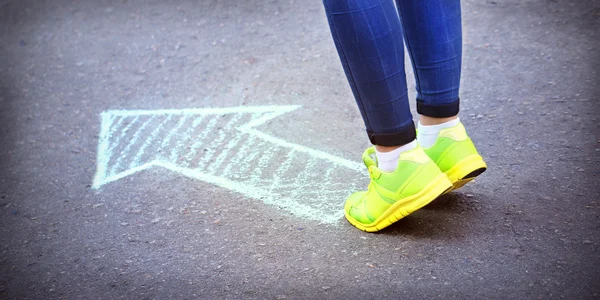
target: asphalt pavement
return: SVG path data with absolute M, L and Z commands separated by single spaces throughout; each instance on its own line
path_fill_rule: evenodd
M 490 168 L 474 182 L 443 197 L 377 234 L 363 233 L 346 222 L 341 214 L 343 199 L 353 189 L 366 187 L 367 173 L 360 165 L 360 156 L 369 143 L 330 36 L 322 6 L 319 0 L 91 1 L 2 0 L 0 12 L 0 299 L 563 299 L 595 299 L 600 297 L 600 155 L 599 54 L 600 2 L 555 0 L 463 1 L 464 51 L 460 117 Z M 407 72 L 409 86 L 413 86 L 412 72 Z

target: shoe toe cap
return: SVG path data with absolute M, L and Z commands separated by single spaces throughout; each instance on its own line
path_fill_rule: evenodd
M 346 216 L 352 218 L 357 221 L 363 224 L 368 224 L 372 221 L 366 216 L 366 212 L 364 211 L 362 203 L 364 198 L 366 194 L 366 191 L 359 191 L 361 192 L 356 192 L 349 196 L 345 204 L 345 208 Z

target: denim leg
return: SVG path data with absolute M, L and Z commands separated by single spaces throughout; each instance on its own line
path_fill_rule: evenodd
M 460 0 L 396 0 L 397 6 L 404 31 L 404 35 L 408 51 L 411 58 L 415 76 L 417 95 L 417 109 L 420 114 L 432 117 L 449 117 L 457 115 L 459 110 L 459 93 L 461 66 L 462 45 L 461 14 Z
M 393 0 L 323 0 L 324 5 L 334 42 L 345 72 L 366 127 L 371 143 L 378 145 L 390 146 L 406 144 L 415 139 L 415 130 L 408 102 L 406 82 L 404 67 L 404 52 L 402 28 Z

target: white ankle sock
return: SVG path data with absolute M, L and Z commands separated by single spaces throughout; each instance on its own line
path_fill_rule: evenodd
M 376 150 L 376 155 L 379 169 L 385 172 L 393 172 L 397 167 L 398 162 L 400 154 L 406 151 L 412 150 L 417 147 L 417 141 L 415 140 L 411 142 L 398 148 L 388 152 L 380 152 Z
M 418 125 L 418 129 L 417 140 L 420 146 L 424 148 L 429 148 L 434 145 L 439 134 L 442 129 L 449 128 L 455 126 L 460 123 L 460 119 L 456 117 L 456 119 L 443 123 L 435 125 L 422 125 L 419 120 Z

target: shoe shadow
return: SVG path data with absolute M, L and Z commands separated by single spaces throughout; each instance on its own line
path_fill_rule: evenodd
M 442 240 L 448 240 L 461 239 L 468 235 L 472 228 L 475 221 L 480 218 L 479 212 L 481 208 L 479 200 L 481 196 L 456 191 L 439 197 L 426 206 L 406 217 L 400 220 L 381 231 L 380 234 L 410 236 L 416 238 L 428 238 Z
M 461 191 L 454 191 L 439 197 L 421 209 L 428 210 L 433 210 L 452 211 L 461 212 L 466 210 L 470 210 L 478 204 L 480 200 L 477 200 L 473 194 L 460 192 Z

